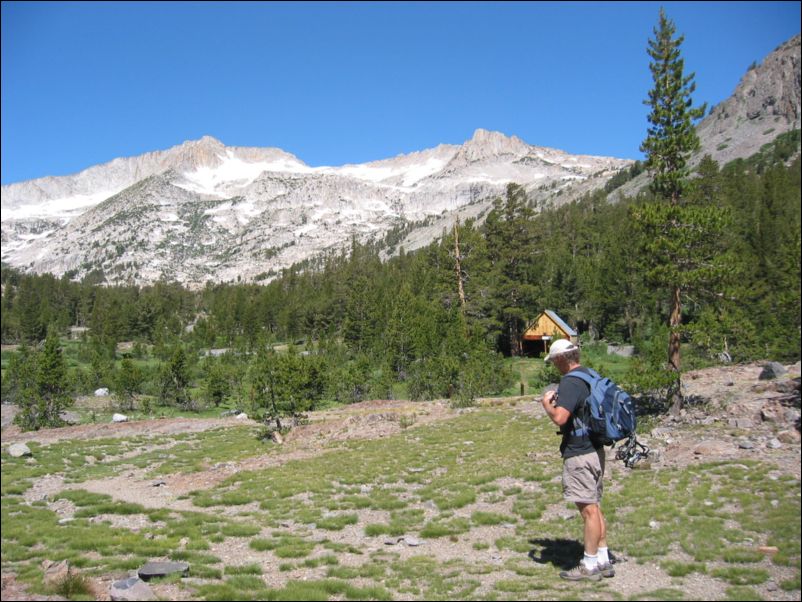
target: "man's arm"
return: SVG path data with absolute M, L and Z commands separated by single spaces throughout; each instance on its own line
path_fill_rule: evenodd
M 543 407 L 550 419 L 558 426 L 562 426 L 567 423 L 571 415 L 567 409 L 554 405 L 556 404 L 557 392 L 552 390 L 553 391 L 547 391 L 542 400 Z

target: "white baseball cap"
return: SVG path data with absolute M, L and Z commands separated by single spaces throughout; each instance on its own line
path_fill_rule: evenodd
M 559 339 L 552 344 L 549 352 L 544 361 L 549 362 L 553 360 L 556 356 L 579 349 L 578 347 L 566 339 Z

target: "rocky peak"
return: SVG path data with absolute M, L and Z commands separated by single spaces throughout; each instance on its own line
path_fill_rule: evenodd
M 449 173 L 476 162 L 495 159 L 506 156 L 519 158 L 524 156 L 531 150 L 530 146 L 515 136 L 509 137 L 499 132 L 485 130 L 480 128 L 475 131 L 473 137 L 462 145 L 451 161 L 444 173 Z
M 712 109 L 709 115 L 699 124 L 697 132 L 702 142 L 702 149 L 697 158 L 709 153 L 722 164 L 737 157 L 748 156 L 758 151 L 762 145 L 773 140 L 777 135 L 799 127 L 802 114 L 801 83 L 800 34 L 781 45 L 764 59 L 762 63 L 748 70 L 736 88 L 732 96 Z
M 473 137 L 462 146 L 468 154 L 475 155 L 479 158 L 497 157 L 503 155 L 525 155 L 530 149 L 529 145 L 524 142 L 516 136 L 509 137 L 500 132 L 484 130 L 480 128 L 475 131 Z
M 192 171 L 200 167 L 216 167 L 220 165 L 226 150 L 225 144 L 207 134 L 199 140 L 187 141 L 164 152 L 160 163 L 166 168 L 171 168 L 177 171 Z

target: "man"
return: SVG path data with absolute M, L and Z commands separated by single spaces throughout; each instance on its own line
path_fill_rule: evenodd
M 563 376 L 557 391 L 547 391 L 542 400 L 542 405 L 553 422 L 560 427 L 562 438 L 560 451 L 564 461 L 563 472 L 563 493 L 566 500 L 575 503 L 584 521 L 584 557 L 578 566 L 571 570 L 560 572 L 561 578 L 574 581 L 585 580 L 599 581 L 602 577 L 613 577 L 615 573 L 609 558 L 606 539 L 606 524 L 600 507 L 605 460 L 604 446 L 593 441 L 577 415 L 590 393 L 590 387 L 580 378 L 566 375 L 573 370 L 588 372 L 586 368 L 581 367 L 579 348 L 567 340 L 561 339 L 554 342 L 545 361 L 553 363 Z

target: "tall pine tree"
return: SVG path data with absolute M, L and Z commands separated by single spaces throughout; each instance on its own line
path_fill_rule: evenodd
M 682 405 L 680 390 L 682 301 L 683 290 L 708 278 L 709 274 L 705 273 L 701 247 L 708 233 L 721 231 L 722 223 L 714 207 L 687 203 L 683 193 L 688 189 L 689 158 L 700 146 L 693 122 L 703 117 L 706 105 L 693 109 L 691 94 L 695 91 L 694 74 L 685 75 L 680 49 L 684 36 L 675 37 L 675 26 L 661 8 L 658 27 L 654 29 L 654 39 L 650 40 L 647 51 L 651 58 L 650 67 L 654 84 L 645 103 L 650 107 L 648 135 L 640 147 L 646 154 L 646 167 L 652 177 L 651 190 L 661 200 L 641 206 L 635 213 L 636 220 L 642 228 L 645 255 L 648 259 L 647 272 L 654 284 L 667 291 L 669 299 L 669 328 L 668 363 L 675 376 L 676 385 L 671 395 L 672 413 L 678 413 Z

